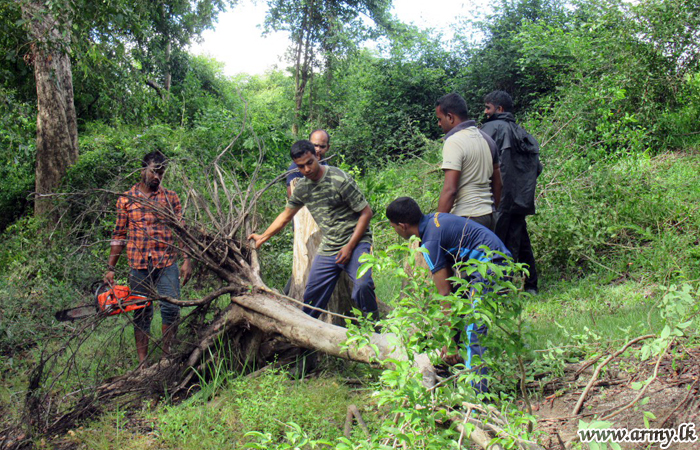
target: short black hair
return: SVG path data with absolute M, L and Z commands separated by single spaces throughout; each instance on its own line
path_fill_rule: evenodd
M 386 215 L 390 222 L 395 224 L 404 223 L 410 225 L 417 225 L 420 221 L 423 215 L 419 206 L 415 200 L 409 197 L 399 197 L 387 206 L 386 211 Z
M 329 134 L 326 130 L 322 129 L 314 129 L 309 135 L 309 140 L 310 140 L 312 135 L 317 132 L 323 132 L 326 136 L 327 141 L 327 145 L 331 146 L 330 145 L 330 141 L 331 139 Z
M 142 167 L 145 168 L 149 166 L 152 163 L 157 164 L 155 165 L 163 167 L 167 166 L 167 159 L 163 153 L 158 150 L 150 152 L 143 157 L 142 163 Z
M 309 153 L 316 155 L 316 151 L 314 145 L 308 140 L 299 140 L 293 144 L 290 151 L 290 155 L 292 159 L 296 159 L 302 157 L 304 154 Z
M 451 114 L 465 120 L 469 117 L 467 104 L 463 97 L 455 93 L 450 93 L 439 98 L 436 102 L 435 106 L 439 107 L 444 115 Z
M 512 112 L 513 108 L 513 101 L 511 96 L 507 92 L 500 90 L 496 90 L 498 91 L 493 91 L 484 97 L 484 103 L 488 103 L 491 104 L 497 108 L 500 106 L 506 112 Z

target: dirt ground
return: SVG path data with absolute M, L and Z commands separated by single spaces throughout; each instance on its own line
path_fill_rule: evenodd
M 579 417 L 573 417 L 572 412 L 596 367 L 603 359 L 581 371 L 585 363 L 569 366 L 563 379 L 552 380 L 543 387 L 543 398 L 533 404 L 533 413 L 540 418 L 538 428 L 547 434 L 542 443 L 549 449 L 561 449 L 562 445 L 576 436 L 580 419 L 590 423 L 596 417 L 603 417 L 628 405 L 638 396 L 639 391 L 632 388 L 633 383 L 646 381 L 654 373 L 655 359 L 644 362 L 625 360 L 611 361 L 588 393 Z M 609 419 L 613 428 L 645 429 L 644 411 L 650 411 L 657 418 L 650 420 L 649 428 L 654 429 L 664 428 L 677 429 L 683 424 L 694 424 L 696 434 L 700 436 L 700 348 L 688 349 L 675 348 L 675 358 L 667 354 L 659 365 L 658 376 L 649 386 L 643 397 L 649 397 L 648 402 L 643 405 L 639 402 Z M 619 443 L 623 449 L 661 449 L 661 443 Z M 693 443 L 673 443 L 667 448 L 674 450 L 700 449 L 700 439 Z

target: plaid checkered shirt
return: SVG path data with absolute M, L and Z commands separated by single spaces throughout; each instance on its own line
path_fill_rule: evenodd
M 175 192 L 159 186 L 158 190 L 148 195 L 144 194 L 137 184 L 117 200 L 117 218 L 115 227 L 112 237 L 111 245 L 126 245 L 126 250 L 129 266 L 134 269 L 164 268 L 173 264 L 177 258 L 172 231 L 166 224 L 162 216 L 153 209 L 158 208 L 169 210 L 181 221 L 182 211 L 180 200 Z

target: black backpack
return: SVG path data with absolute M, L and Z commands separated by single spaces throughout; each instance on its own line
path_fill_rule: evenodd
M 510 126 L 512 134 L 513 134 L 516 147 L 515 150 L 519 153 L 526 155 L 533 155 L 537 160 L 537 176 L 539 176 L 543 170 L 543 166 L 539 160 L 540 147 L 536 138 L 515 122 L 508 122 Z
M 539 144 L 535 137 L 533 136 L 520 126 L 516 123 L 512 122 L 508 122 L 511 128 L 511 131 L 515 137 L 515 142 L 518 144 L 516 149 L 518 152 L 530 154 L 539 154 Z

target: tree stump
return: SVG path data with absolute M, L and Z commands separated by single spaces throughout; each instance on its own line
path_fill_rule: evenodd
M 292 279 L 290 285 L 289 296 L 303 302 L 303 296 L 310 269 L 322 238 L 322 233 L 307 208 L 303 207 L 295 216 L 293 220 L 294 230 Z M 352 284 L 350 277 L 343 271 L 340 276 L 327 307 L 329 311 L 350 316 L 353 305 L 351 298 Z M 341 326 L 345 325 L 344 319 L 323 313 L 320 319 L 327 323 Z M 299 177 L 292 182 L 291 188 L 293 192 Z

